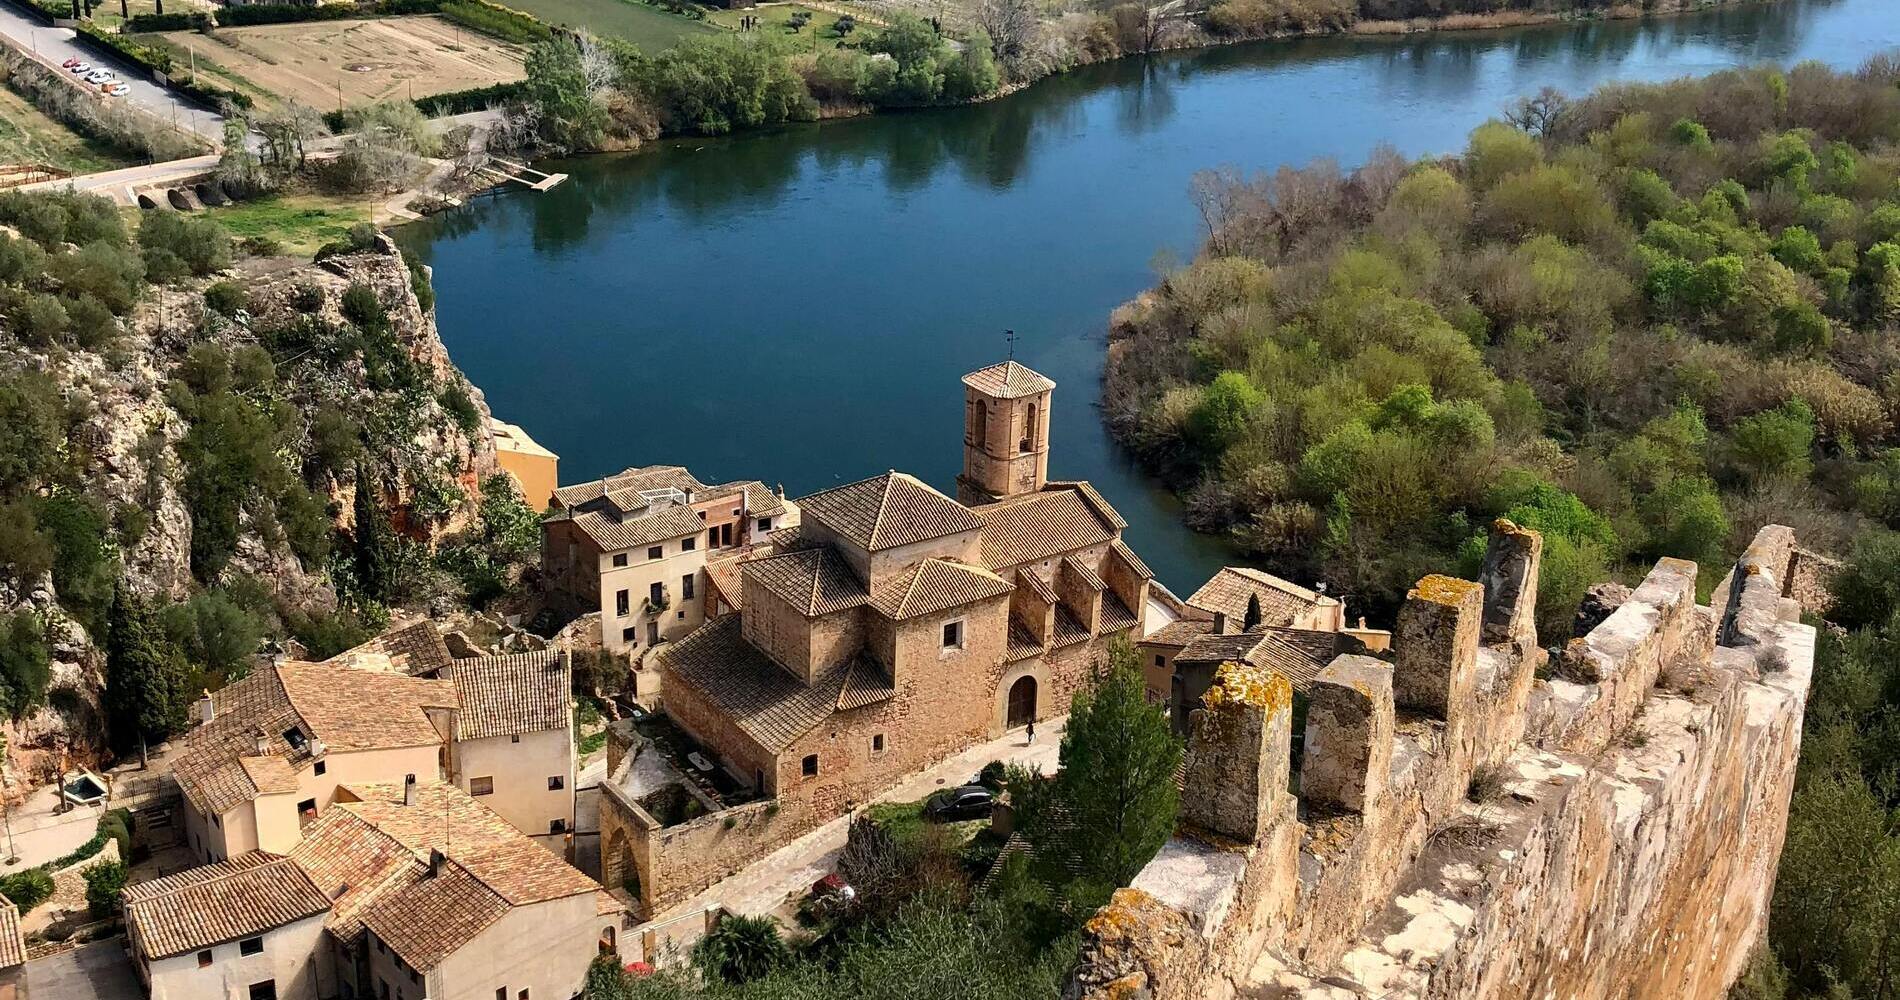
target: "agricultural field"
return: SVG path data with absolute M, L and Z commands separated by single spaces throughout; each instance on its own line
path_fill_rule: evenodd
M 0 166 L 32 165 L 53 168 L 75 174 L 109 170 L 132 165 L 135 161 L 105 144 L 80 136 L 65 125 L 47 116 L 19 94 L 7 87 L 0 87 Z
M 523 80 L 525 48 L 468 30 L 438 16 L 408 16 L 357 20 L 320 21 L 222 28 L 209 35 L 186 30 L 141 37 L 162 39 L 175 53 L 177 61 L 236 86 L 268 106 L 293 102 L 326 110 L 396 99 L 408 99 Z
M 797 46 L 835 46 L 852 36 L 850 32 L 841 35 L 836 27 L 841 15 L 832 11 L 793 3 L 767 3 L 751 8 L 709 9 L 708 21 L 739 31 L 747 18 L 756 18 L 758 23 L 752 30 L 783 36 Z M 858 31 L 882 21 L 868 15 L 852 14 Z M 797 30 L 792 27 L 791 22 L 795 14 L 805 14 L 809 21 Z
M 711 33 L 718 30 L 704 22 L 635 0 L 497 0 L 509 7 L 532 15 L 550 25 L 585 29 L 597 35 L 627 40 L 648 54 L 657 53 L 673 46 L 684 38 Z
M 159 13 L 160 0 L 95 0 L 96 5 L 91 17 L 92 22 L 99 27 L 110 29 L 122 23 L 126 18 Z M 164 0 L 164 13 L 214 13 L 218 5 L 210 0 Z

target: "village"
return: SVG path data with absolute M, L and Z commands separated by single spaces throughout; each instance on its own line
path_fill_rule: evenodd
M 834 867 L 854 815 L 881 801 L 955 810 L 957 819 L 1008 815 L 974 775 L 1007 762 L 1055 769 L 1065 712 L 1119 642 L 1139 649 L 1146 698 L 1172 716 L 1180 733 L 1224 662 L 1280 671 L 1303 689 L 1337 655 L 1387 649 L 1390 633 L 1349 623 L 1341 601 L 1252 569 L 1224 569 L 1185 601 L 1166 590 L 1121 536 L 1126 522 L 1090 483 L 1049 478 L 1052 380 L 1012 360 L 964 375 L 963 471 L 949 494 L 896 470 L 795 499 L 758 480 L 707 485 L 681 465 L 641 465 L 599 480 L 559 486 L 558 459 L 516 425 L 494 423 L 498 459 L 528 497 L 543 498 L 540 626 L 516 626 L 492 649 L 418 619 L 318 663 L 280 655 L 228 686 L 201 694 L 183 735 L 103 775 L 75 768 L 10 814 L 19 871 L 98 825 L 107 859 L 132 863 L 122 897 L 123 939 L 86 906 L 85 857 L 53 871 L 53 900 L 23 918 L 10 902 L 0 909 L 0 954 L 17 990 L 26 954 L 100 935 L 91 962 L 120 962 L 151 998 L 563 998 L 577 995 L 598 955 L 636 969 L 679 961 L 728 914 L 773 916 L 790 928 L 810 895 L 840 890 Z

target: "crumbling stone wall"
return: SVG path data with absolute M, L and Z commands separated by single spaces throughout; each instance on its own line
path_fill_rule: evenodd
M 1815 638 L 1787 594 L 1795 549 L 1788 529 L 1768 527 L 1716 589 L 1712 607 L 1696 607 L 1696 565 L 1663 559 L 1624 604 L 1567 648 L 1551 679 L 1540 680 L 1533 605 L 1541 539 L 1503 521 L 1494 528 L 1481 584 L 1427 577 L 1400 613 L 1392 662 L 1343 655 L 1318 676 L 1309 713 L 1297 801 L 1270 786 L 1251 804 L 1236 802 L 1234 774 L 1271 776 L 1290 750 L 1266 709 L 1245 699 L 1223 710 L 1255 714 L 1217 727 L 1196 713 L 1181 830 L 1141 875 L 1092 921 L 1066 999 L 1271 997 L 1592 998 L 1721 998 L 1762 930 L 1791 793 Z M 1220 759 L 1229 777 L 1217 781 L 1196 759 Z M 1251 690 L 1271 690 L 1271 680 L 1251 679 Z

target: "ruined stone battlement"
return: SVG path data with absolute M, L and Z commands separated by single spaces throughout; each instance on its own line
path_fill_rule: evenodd
M 1496 522 L 1478 583 L 1433 575 L 1420 581 L 1399 613 L 1390 660 L 1342 655 L 1317 676 L 1305 700 L 1303 759 L 1292 758 L 1292 702 L 1262 695 L 1271 679 L 1231 676 L 1236 693 L 1194 713 L 1178 834 L 1093 921 L 1064 999 L 1274 997 L 1721 998 L 1761 932 L 1786 820 L 1815 641 L 1789 594 L 1797 557 L 1792 530 L 1766 527 L 1702 607 L 1696 604 L 1696 564 L 1662 559 L 1623 604 L 1547 666 L 1533 623 L 1542 540 L 1533 530 Z

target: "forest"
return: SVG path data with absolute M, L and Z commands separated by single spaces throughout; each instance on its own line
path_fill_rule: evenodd
M 1791 524 L 1808 550 L 1844 559 L 1820 656 L 1797 800 L 1775 908 L 1773 944 L 1745 986 L 1751 996 L 1894 997 L 1892 941 L 1900 926 L 1900 671 L 1893 666 L 1900 629 L 1900 440 L 1900 58 L 1886 55 L 1849 74 L 1814 65 L 1740 70 L 1660 84 L 1616 85 L 1576 99 L 1546 89 L 1472 132 L 1461 154 L 1412 163 L 1385 149 L 1348 173 L 1329 161 L 1249 177 L 1230 169 L 1202 173 L 1192 190 L 1207 236 L 1202 251 L 1112 318 L 1104 416 L 1125 446 L 1182 493 L 1193 526 L 1229 536 L 1253 561 L 1299 582 L 1319 581 L 1373 618 L 1385 618 L 1423 573 L 1475 573 L 1486 523 L 1501 516 L 1542 531 L 1547 543 L 1539 596 L 1540 634 L 1558 644 L 1592 582 L 1633 578 L 1661 555 L 1698 561 L 1704 593 L 1761 524 Z

